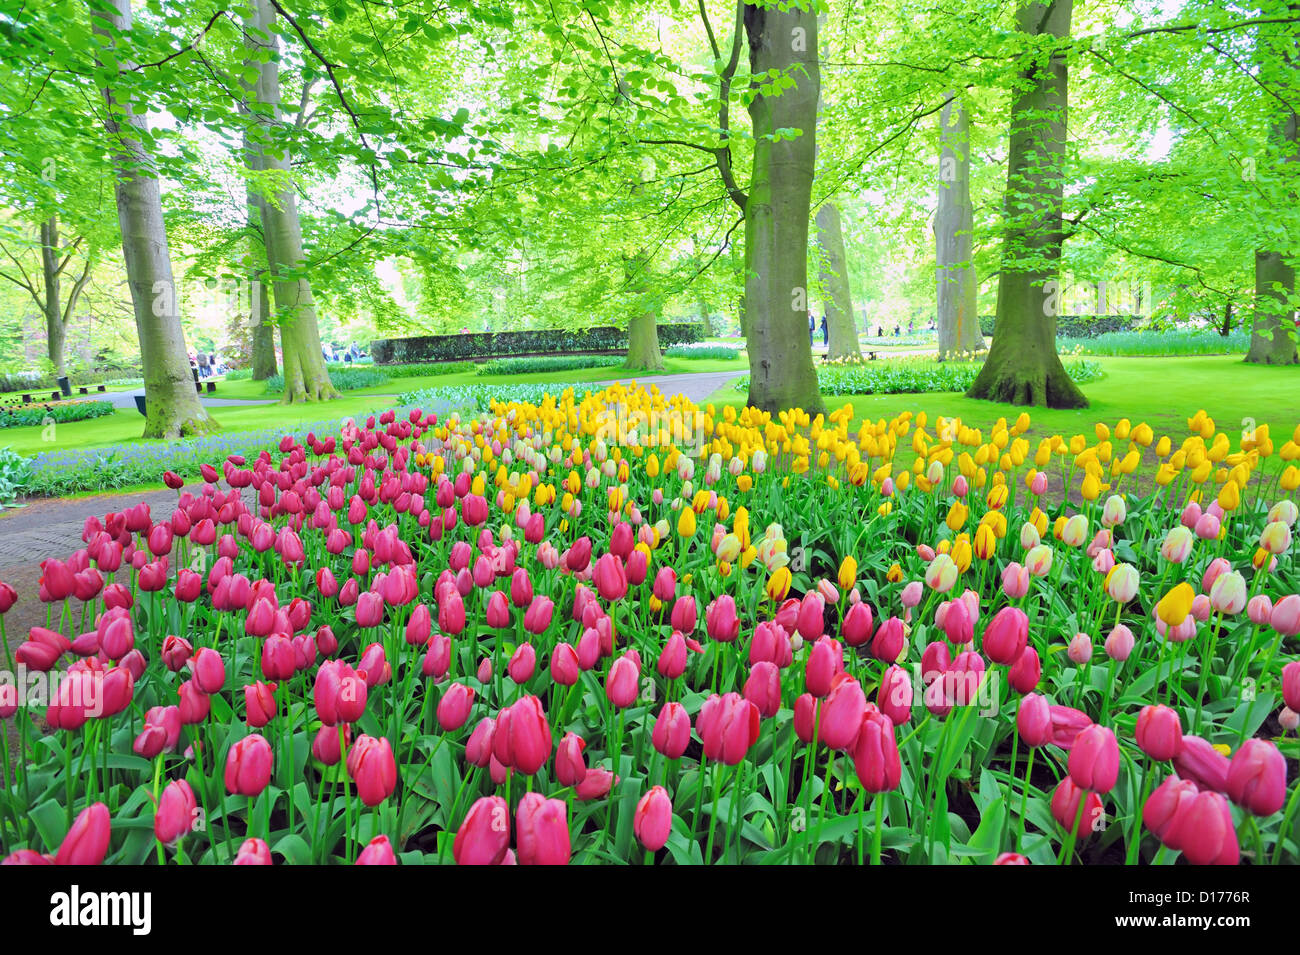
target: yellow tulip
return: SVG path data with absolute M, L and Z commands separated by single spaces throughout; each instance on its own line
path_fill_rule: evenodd
M 677 531 L 679 536 L 685 539 L 693 537 L 696 531 L 696 516 L 694 510 L 690 507 L 684 505 L 681 509 L 677 525 Z
M 1230 481 L 1224 484 L 1220 491 L 1217 499 L 1220 507 L 1225 511 L 1231 511 L 1236 509 L 1240 503 L 1240 495 L 1238 486 L 1235 481 Z
M 792 581 L 792 575 L 788 567 L 781 567 L 770 575 L 765 586 L 766 594 L 774 601 L 779 602 L 785 599 L 789 592 Z
M 1195 598 L 1195 590 L 1185 581 L 1178 584 L 1158 601 L 1156 609 L 1158 617 L 1168 626 L 1172 627 L 1180 625 L 1187 617 L 1191 610 L 1192 604 Z
M 842 561 L 838 569 L 837 579 L 841 590 L 847 590 L 855 585 L 858 567 L 857 562 L 852 556 L 846 556 Z

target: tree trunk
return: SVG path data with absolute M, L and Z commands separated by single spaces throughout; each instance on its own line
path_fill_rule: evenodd
M 147 132 L 146 112 L 129 104 L 117 102 L 110 87 L 102 90 L 108 107 L 104 126 L 113 144 L 116 175 L 115 193 L 128 282 L 131 291 L 143 365 L 147 410 L 144 438 L 173 438 L 212 430 L 217 426 L 198 399 L 190 367 L 162 213 L 159 183 L 140 140 L 131 136 L 130 131 Z M 110 13 L 101 2 L 90 4 L 93 29 L 112 48 L 115 36 L 131 30 L 131 0 L 109 0 Z M 129 65 L 118 60 L 118 70 L 129 69 Z
M 628 330 L 629 345 L 626 364 L 629 369 L 646 370 L 663 370 L 665 366 L 657 334 L 657 316 L 653 310 L 640 311 L 629 321 Z
M 1063 241 L 1063 167 L 1066 151 L 1068 84 L 1068 69 L 1065 51 L 1057 49 L 1047 62 L 1036 61 L 1020 72 L 1020 81 L 1013 92 L 1004 217 L 1004 235 L 993 340 L 987 359 L 967 396 L 1022 405 L 1043 405 L 1056 408 L 1086 408 L 1088 401 L 1066 372 L 1057 353 L 1055 341 L 1059 267 Z M 1068 37 L 1073 0 L 1025 3 L 1018 12 L 1019 30 L 1031 36 Z
M 748 106 L 754 136 L 753 169 L 745 211 L 746 322 L 750 375 L 748 404 L 772 413 L 797 406 L 814 415 L 824 410 L 808 337 L 807 246 L 816 143 L 816 113 L 820 83 L 816 16 L 812 9 L 761 7 L 746 4 L 742 10 L 752 76 L 765 78 L 770 69 L 781 73 L 796 84 L 772 97 L 759 92 L 759 82 L 751 83 L 752 98 Z M 801 135 L 773 140 L 777 130 L 800 129 Z
M 59 258 L 59 237 L 57 216 L 53 215 L 40 226 L 43 281 L 43 306 L 47 335 L 47 352 L 56 376 L 63 376 L 65 372 L 65 329 L 60 301 L 61 297 Z
M 977 314 L 977 283 L 972 258 L 973 209 L 970 197 L 970 155 L 968 118 L 964 106 L 954 93 L 950 95 L 940 116 L 941 147 L 937 211 L 935 223 L 936 248 L 938 357 L 942 360 L 957 354 L 976 352 L 984 347 Z
M 860 359 L 861 353 L 855 320 L 842 232 L 841 214 L 834 202 L 827 202 L 817 211 L 816 220 L 821 267 L 820 281 L 828 325 L 828 359 Z
M 274 328 L 264 282 L 267 274 L 265 244 L 262 240 L 262 201 L 250 184 L 246 189 L 248 245 L 247 280 L 249 284 L 249 329 L 251 337 L 251 379 L 265 380 L 275 375 L 278 370 L 274 347 Z M 246 164 L 252 169 L 260 166 L 260 159 L 251 148 L 249 137 L 245 133 L 244 146 Z
M 715 333 L 711 318 L 711 311 L 707 302 L 701 300 L 698 305 L 702 329 L 702 333 L 705 338 L 713 337 Z
M 310 282 L 304 271 L 305 264 L 301 228 L 290 173 L 289 147 L 281 133 L 278 43 L 273 31 L 275 15 L 268 0 L 256 0 L 254 16 L 244 37 L 249 49 L 269 49 L 272 55 L 267 63 L 251 62 L 260 72 L 254 96 L 261 109 L 256 111 L 259 128 L 251 134 L 253 161 L 258 169 L 277 172 L 280 186 L 274 197 L 260 201 L 263 238 L 273 282 L 273 292 L 281 340 L 284 386 L 282 402 L 291 403 L 339 398 L 339 394 L 330 381 L 321 350 L 316 310 Z
M 1255 312 L 1250 346 L 1245 361 L 1274 365 L 1298 363 L 1296 340 L 1292 336 L 1294 329 L 1294 311 L 1290 303 L 1290 297 L 1295 292 L 1295 269 L 1286 262 L 1282 253 L 1258 251 L 1255 256 Z
M 1220 331 L 1221 336 L 1226 337 L 1230 334 L 1232 326 L 1233 303 L 1231 299 L 1226 302 L 1223 322 Z
M 628 325 L 628 349 L 626 365 L 629 369 L 648 370 L 663 370 L 665 367 L 657 333 L 658 307 L 647 296 L 647 278 L 648 260 L 640 256 L 625 256 L 623 265 L 625 278 L 634 296 L 633 313 Z
M 1255 257 L 1255 284 L 1254 313 L 1250 346 L 1245 361 L 1252 363 L 1275 364 L 1295 364 L 1298 360 L 1296 337 L 1295 310 L 1292 303 L 1295 292 L 1295 267 L 1288 260 L 1290 249 L 1257 250 Z M 1281 116 L 1274 125 L 1273 138 L 1283 152 L 1284 163 L 1289 164 L 1300 162 L 1300 152 L 1297 148 L 1297 113 L 1290 111 Z M 1280 59 L 1281 72 L 1294 81 L 1296 68 L 1300 66 L 1300 44 L 1292 40 L 1275 52 Z M 1289 4 L 1291 12 L 1300 13 L 1300 3 Z M 1265 48 L 1257 51 L 1257 55 L 1273 53 Z

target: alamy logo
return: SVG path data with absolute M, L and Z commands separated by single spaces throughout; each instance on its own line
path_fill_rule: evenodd
M 68 892 L 56 892 L 51 897 L 50 925 L 57 927 L 90 927 L 127 926 L 138 936 L 151 934 L 151 893 L 139 891 L 93 891 L 81 892 L 78 885 L 73 884 Z

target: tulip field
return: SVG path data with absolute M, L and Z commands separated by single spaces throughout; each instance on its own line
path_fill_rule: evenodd
M 200 494 L 169 474 L 176 506 L 87 516 L 80 550 L 42 556 L 40 625 L 0 632 L 17 677 L 0 683 L 4 771 L 0 831 L 5 864 L 1271 864 L 1300 862 L 1300 573 L 1295 556 L 1300 433 L 1224 432 L 1202 411 L 1167 432 L 1140 421 L 1099 422 L 1089 434 L 1042 434 L 1029 416 L 979 423 L 914 415 L 853 422 L 851 407 L 823 416 L 697 405 L 636 385 L 440 417 L 413 407 L 344 423 L 336 433 L 284 434 L 276 454 L 209 462 Z M 0 582 L 0 627 L 14 615 L 15 589 Z

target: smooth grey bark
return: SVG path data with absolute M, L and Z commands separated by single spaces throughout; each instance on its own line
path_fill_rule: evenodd
M 255 0 L 253 17 L 246 21 L 245 45 L 260 54 L 245 61 L 259 71 L 250 106 L 259 124 L 250 136 L 252 169 L 277 172 L 280 188 L 273 196 L 263 197 L 259 203 L 263 237 L 272 284 L 283 362 L 283 403 L 323 400 L 341 397 L 330 381 L 321 349 L 316 309 L 310 282 L 304 271 L 305 262 L 300 221 L 290 177 L 290 154 L 280 107 L 281 101 L 278 64 L 279 46 L 273 30 L 276 15 L 268 0 Z M 270 51 L 264 63 L 261 51 Z
M 1292 303 L 1296 289 L 1293 250 L 1263 249 L 1256 252 L 1254 263 L 1255 283 L 1254 312 L 1250 345 L 1245 360 L 1251 363 L 1276 364 L 1296 364 L 1300 359 L 1296 337 L 1300 332 L 1295 323 L 1295 309 Z M 1261 37 L 1257 57 L 1267 61 L 1275 55 L 1282 71 L 1294 80 L 1300 67 L 1300 43 L 1293 39 L 1269 42 Z M 1300 161 L 1297 139 L 1297 113 L 1292 110 L 1282 114 L 1273 125 L 1273 140 L 1282 149 L 1283 162 L 1289 165 Z M 1287 5 L 1293 13 L 1300 13 L 1300 3 Z M 1279 46 L 1274 51 L 1268 46 Z
M 940 360 L 956 355 L 982 350 L 984 344 L 977 316 L 977 281 L 972 259 L 973 209 L 970 196 L 970 143 L 968 117 L 964 105 L 955 94 L 950 94 L 940 115 L 940 152 L 937 213 L 935 218 L 938 352 Z
M 266 288 L 267 260 L 262 233 L 262 200 L 250 183 L 246 188 L 246 203 L 248 246 L 248 257 L 246 272 L 249 290 L 249 331 L 251 339 L 251 379 L 265 380 L 275 375 L 278 370 L 274 347 L 274 325 Z M 253 152 L 247 133 L 244 137 L 245 160 L 250 169 L 260 163 L 260 158 Z
M 1295 292 L 1295 269 L 1280 252 L 1256 251 L 1254 264 L 1255 284 L 1255 309 L 1250 345 L 1245 361 L 1252 363 L 1273 364 L 1296 364 L 1299 359 L 1295 337 L 1294 311 L 1290 303 L 1290 297 Z
M 47 353 L 57 376 L 65 375 L 64 347 L 65 343 L 65 328 L 60 306 L 61 288 L 61 269 L 59 261 L 59 234 L 57 217 L 52 216 L 40 226 L 43 287 L 43 307 L 47 336 Z
M 772 413 L 797 406 L 814 415 L 824 410 L 808 337 L 807 253 L 812 184 L 815 164 L 817 108 L 820 85 L 816 16 L 812 9 L 763 7 L 744 4 L 741 11 L 749 53 L 751 76 L 765 77 L 769 70 L 777 70 L 795 83 L 775 95 L 764 95 L 753 82 L 748 108 L 754 137 L 752 178 L 745 206 L 746 321 L 750 376 L 747 404 Z M 801 135 L 773 140 L 777 129 L 800 129 Z
M 1063 241 L 1063 169 L 1066 151 L 1068 88 L 1068 67 L 1065 50 L 1057 48 L 1044 63 L 1038 55 L 1021 71 L 1012 99 L 1007 185 L 1004 208 L 1004 232 L 993 343 L 968 396 L 1021 405 L 1042 405 L 1058 408 L 1087 407 L 1088 401 L 1064 369 L 1056 348 L 1056 294 Z M 1054 0 L 1022 4 L 1017 15 L 1019 30 L 1030 37 L 1045 36 L 1062 39 L 1069 35 L 1073 0 Z
M 131 292 L 143 366 L 147 411 L 144 438 L 173 438 L 212 430 L 217 425 L 200 402 L 196 393 L 179 311 L 179 297 L 174 278 L 162 212 L 159 182 L 137 134 L 148 130 L 146 113 L 116 100 L 110 85 L 101 91 L 108 107 L 103 125 L 111 140 L 116 174 L 115 193 L 128 283 Z M 93 30 L 112 47 L 117 37 L 131 30 L 131 0 L 110 0 L 89 5 Z M 130 64 L 118 60 L 118 71 L 130 70 Z
M 709 304 L 705 301 L 701 300 L 698 304 L 702 332 L 705 337 L 711 337 L 715 334 L 712 322 L 711 311 Z
M 817 238 L 820 251 L 820 281 L 828 327 L 828 358 L 833 360 L 861 358 L 861 352 L 854 314 L 843 237 L 840 211 L 834 202 L 826 202 L 819 208 L 816 216 Z
M 627 368 L 642 370 L 663 370 L 665 366 L 657 332 L 658 305 L 647 294 L 648 280 L 647 276 L 648 260 L 643 256 L 624 256 L 623 265 L 625 280 L 633 294 L 632 316 L 628 324 L 628 349 L 626 361 Z

